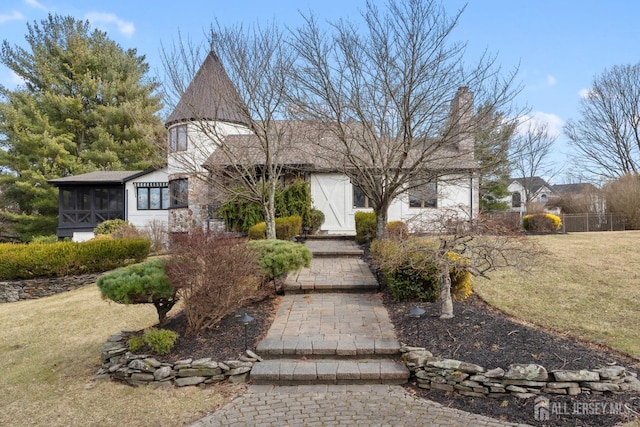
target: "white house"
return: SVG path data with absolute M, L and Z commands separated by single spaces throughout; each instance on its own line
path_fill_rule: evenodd
M 503 201 L 509 204 L 511 212 L 519 212 L 523 214 L 527 212 L 527 204 L 534 204 L 548 212 L 556 214 L 559 213 L 558 208 L 548 207 L 547 203 L 552 199 L 555 194 L 553 187 L 540 177 L 533 177 L 531 178 L 519 178 L 513 179 L 507 188 L 510 193 L 509 197 L 503 199 Z
M 98 171 L 50 180 L 47 182 L 59 188 L 59 221 L 57 232 L 59 238 L 71 237 L 75 241 L 83 241 L 94 237 L 93 229 L 101 222 L 111 219 L 120 219 L 127 220 L 139 229 L 144 229 L 153 225 L 166 227 L 168 220 L 169 195 L 167 167 L 142 171 Z
M 250 119 L 245 115 L 242 101 L 216 55 L 212 52 L 207 57 L 166 123 L 168 131 L 168 166 L 170 197 L 169 222 L 170 231 L 184 231 L 193 226 L 208 226 L 215 215 L 211 200 L 217 197 L 213 189 L 206 185 L 207 168 L 228 158 L 215 148 L 223 141 L 225 148 L 243 150 L 250 153 L 246 161 L 258 167 L 265 162 L 259 149 L 251 150 L 257 139 L 250 130 Z M 370 209 L 365 196 L 338 167 L 313 151 L 318 144 L 309 144 L 310 132 L 296 132 L 304 126 L 313 128 L 313 124 L 298 122 L 283 122 L 279 125 L 287 132 L 292 132 L 290 148 L 284 157 L 279 159 L 285 171 L 296 172 L 310 183 L 313 206 L 324 213 L 325 219 L 320 232 L 332 234 L 355 234 L 355 211 Z M 427 220 L 440 215 L 445 211 L 455 210 L 469 217 L 478 215 L 478 180 L 476 176 L 477 167 L 473 152 L 473 138 L 467 137 L 449 148 L 456 156 L 448 156 L 449 162 L 443 161 L 433 167 L 437 168 L 439 179 L 407 193 L 393 202 L 388 212 L 389 221 L 397 220 L 410 221 L 420 218 Z M 452 102 L 452 111 L 462 103 L 473 103 L 473 97 L 467 88 L 461 88 Z M 315 138 L 332 138 L 326 134 L 315 134 Z

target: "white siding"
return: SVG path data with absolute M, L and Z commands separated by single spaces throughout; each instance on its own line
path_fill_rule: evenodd
M 164 183 L 168 183 L 168 176 L 166 167 L 134 179 L 126 183 L 125 187 L 126 199 L 126 219 L 139 229 L 145 229 L 151 221 L 160 221 L 166 224 L 168 220 L 168 210 L 138 210 L 137 199 L 137 193 L 135 183 L 147 182 Z

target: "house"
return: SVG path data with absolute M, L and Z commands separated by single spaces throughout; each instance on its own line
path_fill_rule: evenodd
M 256 137 L 250 129 L 251 121 L 236 90 L 215 53 L 210 52 L 165 124 L 168 131 L 168 171 L 170 202 L 169 227 L 171 232 L 183 232 L 194 226 L 210 227 L 220 223 L 215 217 L 216 206 L 222 199 L 207 183 L 213 165 L 223 164 L 230 157 L 217 149 L 223 141 L 225 149 L 243 154 L 242 161 L 259 168 L 265 162 Z M 320 232 L 331 234 L 355 234 L 355 211 L 370 210 L 368 201 L 361 190 L 331 161 L 316 151 L 319 145 L 312 142 L 322 140 L 325 147 L 330 145 L 331 135 L 318 129 L 313 123 L 284 121 L 274 125 L 274 130 L 288 135 L 289 146 L 286 153 L 280 158 L 282 173 L 300 176 L 309 182 L 314 206 L 326 215 Z M 478 213 L 478 193 L 477 164 L 474 159 L 473 138 L 468 135 L 447 148 L 451 153 L 444 152 L 439 161 L 424 166 L 438 171 L 439 180 L 425 183 L 393 201 L 388 211 L 389 221 L 400 220 L 411 223 L 418 219 L 422 221 L 437 218 L 444 212 L 456 211 L 468 217 L 475 217 Z M 468 88 L 461 88 L 452 102 L 452 114 L 456 114 L 461 104 L 472 105 L 473 97 Z
M 546 182 L 543 178 L 537 176 L 529 178 L 519 178 L 513 179 L 507 188 L 511 195 L 503 200 L 511 205 L 511 212 L 520 212 L 522 215 L 533 208 L 557 214 L 559 211 L 554 207 L 546 206 L 555 194 L 553 187 Z
M 169 195 L 167 167 L 142 171 L 98 171 L 50 180 L 47 182 L 59 188 L 59 222 L 56 235 L 61 239 L 69 237 L 76 241 L 83 241 L 94 237 L 93 229 L 101 222 L 112 219 L 123 219 L 142 229 L 149 227 L 154 221 L 166 224 L 168 220 Z
M 572 184 L 561 184 L 552 186 L 555 196 L 550 202 L 550 206 L 558 208 L 562 213 L 571 214 L 577 214 L 592 213 L 602 215 L 606 212 L 606 204 L 602 192 L 594 185 L 590 183 L 574 183 Z

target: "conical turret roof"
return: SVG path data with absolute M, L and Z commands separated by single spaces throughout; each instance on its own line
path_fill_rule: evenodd
M 218 121 L 248 125 L 250 120 L 246 113 L 245 105 L 223 67 L 221 61 L 212 50 L 207 56 L 200 68 L 182 96 L 174 110 L 166 121 L 166 127 L 178 122 L 205 120 Z

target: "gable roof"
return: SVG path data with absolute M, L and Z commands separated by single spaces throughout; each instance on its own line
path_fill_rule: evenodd
M 548 188 L 549 190 L 553 191 L 553 189 L 543 178 L 536 176 L 529 178 L 518 178 L 512 179 L 512 182 L 516 182 L 522 186 L 523 188 L 528 187 L 533 194 L 537 193 L 539 191 L 544 187 Z
M 598 191 L 597 187 L 590 183 L 575 183 L 573 184 L 563 184 L 553 185 L 552 188 L 555 192 L 559 193 L 570 194 L 582 194 L 591 192 L 592 193 Z
M 244 104 L 234 85 L 229 78 L 217 55 L 212 50 L 207 56 L 175 108 L 165 123 L 166 127 L 179 122 L 205 120 L 218 121 L 248 125 L 251 121 L 245 112 Z
M 78 175 L 48 180 L 47 182 L 55 186 L 77 184 L 90 184 L 94 183 L 113 184 L 122 184 L 152 171 L 146 170 L 144 171 L 96 171 Z

